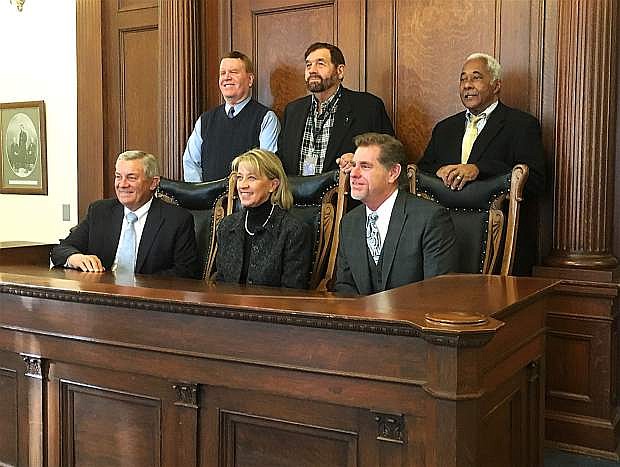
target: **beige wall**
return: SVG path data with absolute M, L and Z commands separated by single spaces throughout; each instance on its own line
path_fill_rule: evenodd
M 4 0 L 0 4 L 0 41 L 2 53 L 0 60 L 0 102 L 11 102 L 44 100 L 46 107 L 48 181 L 48 195 L 18 195 L 0 194 L 0 212 L 2 216 L 0 232 L 0 241 L 22 240 L 26 241 L 57 242 L 58 238 L 66 236 L 68 229 L 77 222 L 77 190 L 76 65 L 76 49 L 75 0 L 26 0 L 23 12 L 18 12 L 14 4 Z M 62 204 L 71 204 L 71 221 L 62 221 Z

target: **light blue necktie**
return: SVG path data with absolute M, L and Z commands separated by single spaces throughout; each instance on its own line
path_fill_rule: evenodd
M 376 265 L 377 264 L 381 253 L 382 244 L 381 243 L 381 237 L 376 223 L 378 216 L 376 212 L 372 212 L 367 216 L 366 231 L 366 238 L 368 247 L 371 254 Z
M 128 228 L 124 231 L 118 251 L 117 256 L 117 266 L 116 271 L 119 272 L 134 273 L 136 254 L 136 234 L 134 224 L 137 220 L 136 214 L 132 212 L 126 213 L 126 219 L 128 223 Z
M 235 111 L 234 107 L 230 107 L 229 111 L 228 112 L 228 118 L 230 119 L 234 118 Z

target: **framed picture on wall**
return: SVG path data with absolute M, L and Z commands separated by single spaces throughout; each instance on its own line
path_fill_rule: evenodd
M 29 102 L 0 103 L 0 149 L 1 153 L 0 174 L 0 193 L 25 194 L 47 194 L 47 166 L 45 120 L 45 109 L 43 101 L 33 101 Z

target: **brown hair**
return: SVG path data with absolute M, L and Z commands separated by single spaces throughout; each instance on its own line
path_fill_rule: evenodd
M 306 50 L 304 54 L 304 60 L 307 59 L 308 55 L 313 52 L 320 49 L 327 49 L 330 53 L 331 62 L 336 66 L 341 65 L 345 65 L 345 59 L 343 54 L 341 50 L 336 46 L 328 43 L 322 42 L 315 42 L 309 46 Z
M 253 63 L 249 57 L 241 52 L 237 51 L 230 51 L 222 57 L 220 61 L 227 58 L 233 59 L 237 59 L 241 60 L 244 64 L 246 72 L 253 74 L 254 70 Z
M 406 182 L 406 173 L 407 159 L 405 150 L 403 144 L 397 139 L 390 135 L 370 132 L 358 135 L 354 138 L 354 142 L 357 147 L 377 146 L 380 150 L 379 162 L 388 170 L 394 165 L 398 164 L 401 168 L 401 172 L 398 181 L 401 185 Z

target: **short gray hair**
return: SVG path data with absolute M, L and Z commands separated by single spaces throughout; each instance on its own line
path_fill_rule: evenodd
M 152 154 L 143 151 L 135 150 L 130 150 L 122 153 L 117 157 L 117 162 L 123 160 L 123 161 L 140 160 L 142 161 L 145 175 L 148 178 L 152 178 L 160 175 L 160 171 L 159 162 L 156 156 Z
M 466 58 L 465 62 L 472 60 L 476 60 L 480 59 L 485 61 L 488 70 L 491 75 L 493 81 L 501 80 L 502 68 L 498 60 L 491 56 L 487 54 L 481 53 L 473 53 Z

